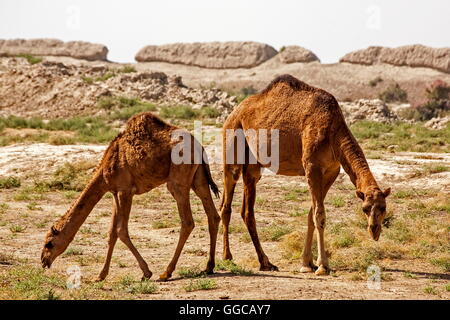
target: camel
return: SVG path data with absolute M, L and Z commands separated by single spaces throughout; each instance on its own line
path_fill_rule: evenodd
M 191 143 L 196 141 L 188 132 L 165 122 L 148 111 L 134 116 L 127 122 L 126 129 L 122 132 L 110 143 L 94 173 L 93 177 L 67 212 L 51 228 L 47 234 L 41 256 L 42 267 L 49 268 L 57 257 L 64 252 L 91 211 L 106 192 L 112 192 L 114 201 L 106 260 L 97 280 L 104 280 L 108 274 L 114 246 L 118 238 L 125 244 L 135 257 L 143 274 L 143 278 L 151 278 L 152 274 L 147 264 L 131 241 L 128 230 L 128 224 L 133 196 L 145 193 L 165 183 L 169 191 L 176 201 L 181 221 L 181 228 L 178 242 L 174 255 L 165 272 L 160 275 L 160 280 L 168 280 L 175 268 L 184 245 L 194 227 L 194 222 L 190 206 L 189 192 L 191 188 L 201 200 L 208 219 L 210 239 L 210 251 L 205 273 L 213 273 L 215 262 L 215 248 L 220 217 L 217 212 L 210 193 L 210 188 L 218 198 L 219 191 L 212 178 L 208 163 L 200 161 L 200 164 L 183 163 L 175 164 L 172 160 L 172 150 L 183 141 Z M 202 146 L 198 143 L 196 148 L 190 148 L 192 156 L 199 151 L 201 159 L 207 159 Z M 175 132 L 182 133 L 193 141 L 187 140 L 173 137 Z
M 279 270 L 269 260 L 262 248 L 258 236 L 254 213 L 254 207 L 256 195 L 256 185 L 261 177 L 261 170 L 270 164 L 263 164 L 253 150 L 259 150 L 254 140 L 245 135 L 244 145 L 246 157 L 244 163 L 238 163 L 235 156 L 231 160 L 230 151 L 238 152 L 236 143 L 238 135 L 227 139 L 226 131 L 242 129 L 241 133 L 249 129 L 278 129 L 279 162 L 276 175 L 297 176 L 306 176 L 312 200 L 312 204 L 308 217 L 308 225 L 302 257 L 301 272 L 313 272 L 317 275 L 327 275 L 330 270 L 324 243 L 325 212 L 324 201 L 326 194 L 337 177 L 342 166 L 356 188 L 356 195 L 363 201 L 362 208 L 367 217 L 370 236 L 377 241 L 381 233 L 382 223 L 386 213 L 386 198 L 390 193 L 390 187 L 382 192 L 371 172 L 362 150 L 346 124 L 341 110 L 335 98 L 326 91 L 309 85 L 290 75 L 283 75 L 276 78 L 261 92 L 247 98 L 229 115 L 223 126 L 224 190 L 220 207 L 223 226 L 224 259 L 232 259 L 229 242 L 229 225 L 232 210 L 231 206 L 236 183 L 242 173 L 244 194 L 241 213 L 255 248 L 262 271 Z M 317 267 L 313 262 L 311 249 L 314 230 L 317 231 L 318 254 Z M 256 159 L 252 164 L 249 160 L 249 153 Z

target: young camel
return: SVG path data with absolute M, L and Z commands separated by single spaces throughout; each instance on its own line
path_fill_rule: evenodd
M 246 225 L 256 250 L 260 264 L 260 270 L 279 270 L 269 260 L 262 248 L 258 237 L 254 214 L 254 206 L 256 195 L 256 185 L 261 177 L 261 169 L 271 164 L 263 165 L 259 156 L 252 150 L 258 150 L 257 141 L 245 135 L 245 160 L 243 165 L 236 162 L 237 143 L 237 135 L 227 140 L 226 129 L 268 129 L 279 129 L 279 165 L 276 174 L 291 176 L 306 176 L 312 198 L 312 204 L 308 217 L 308 226 L 303 254 L 301 272 L 314 272 L 318 275 L 329 274 L 329 266 L 324 243 L 325 212 L 324 205 L 325 196 L 338 175 L 341 164 L 355 186 L 357 196 L 363 200 L 363 210 L 367 216 L 369 233 L 374 240 L 379 240 L 382 224 L 386 211 L 386 198 L 390 192 L 390 188 L 384 191 L 380 189 L 371 172 L 362 150 L 346 125 L 343 115 L 337 102 L 333 96 L 325 91 L 308 85 L 289 75 L 283 75 L 273 80 L 268 87 L 261 92 L 244 100 L 229 116 L 223 126 L 224 168 L 224 192 L 221 204 L 221 213 L 224 229 L 224 259 L 232 259 L 229 243 L 229 228 L 232 200 L 236 183 L 242 172 L 244 185 L 244 194 L 241 215 Z M 313 263 L 311 248 L 314 230 L 317 231 L 318 254 L 317 267 Z M 257 160 L 252 164 L 249 160 L 249 153 Z M 266 145 L 271 146 L 270 134 Z
M 97 280 L 104 280 L 108 273 L 114 247 L 118 237 L 126 245 L 136 258 L 145 278 L 150 278 L 152 274 L 147 264 L 131 241 L 128 231 L 128 223 L 133 196 L 145 193 L 165 183 L 168 189 L 176 201 L 181 221 L 181 228 L 178 243 L 173 257 L 165 272 L 159 277 L 163 281 L 171 277 L 184 245 L 194 227 L 194 223 L 190 206 L 189 194 L 191 187 L 201 200 L 208 219 L 210 239 L 210 251 L 206 269 L 206 273 L 213 273 L 215 262 L 215 247 L 220 219 L 212 199 L 209 188 L 218 196 L 218 189 L 211 176 L 209 166 L 205 161 L 201 164 L 173 163 L 171 156 L 173 148 L 181 143 L 191 143 L 191 159 L 194 159 L 194 152 L 201 159 L 206 159 L 206 154 L 198 142 L 186 131 L 166 123 L 151 113 L 147 112 L 136 115 L 129 120 L 125 131 L 119 134 L 109 145 L 92 179 L 72 206 L 51 228 L 46 237 L 41 257 L 42 266 L 49 268 L 57 256 L 63 253 L 93 208 L 107 191 L 112 192 L 114 199 L 114 203 L 106 260 Z M 172 133 L 183 133 L 173 140 Z

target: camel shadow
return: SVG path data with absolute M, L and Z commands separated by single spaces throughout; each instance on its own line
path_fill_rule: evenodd
M 220 271 L 218 272 L 216 271 L 212 274 L 207 274 L 205 273 L 195 277 L 184 277 L 180 276 L 168 279 L 167 282 L 173 281 L 177 281 L 187 279 L 196 279 L 204 277 L 211 278 L 225 278 L 244 277 L 253 278 L 251 277 L 271 278 L 284 279 L 288 279 L 305 280 L 305 277 L 298 276 L 278 274 L 275 271 L 273 274 L 259 273 L 243 274 L 235 273 L 228 271 Z M 327 278 L 312 277 L 307 280 L 325 281 Z

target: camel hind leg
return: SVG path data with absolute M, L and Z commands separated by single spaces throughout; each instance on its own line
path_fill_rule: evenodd
M 244 195 L 241 212 L 242 219 L 244 220 L 253 243 L 260 263 L 260 271 L 278 271 L 278 268 L 270 262 L 263 250 L 258 236 L 254 212 L 254 207 L 256 196 L 256 185 L 261 177 L 261 167 L 258 165 L 245 165 L 243 169 L 244 191 Z
M 175 252 L 171 261 L 163 274 L 160 275 L 160 280 L 165 281 L 171 277 L 183 248 L 188 238 L 195 226 L 192 214 L 190 203 L 189 192 L 192 186 L 193 178 L 198 166 L 188 165 L 174 165 L 171 169 L 170 175 L 167 184 L 167 188 L 176 201 L 181 222 L 181 226 L 178 243 Z
M 208 219 L 208 224 L 210 239 L 210 248 L 209 257 L 206 268 L 205 272 L 208 274 L 212 274 L 214 270 L 215 264 L 215 254 L 217 238 L 218 229 L 220 218 L 218 214 L 212 198 L 208 183 L 204 170 L 204 166 L 199 166 L 195 174 L 192 188 L 196 194 L 201 200 Z
M 223 197 L 221 203 L 221 216 L 223 227 L 223 260 L 232 260 L 232 256 L 230 248 L 229 239 L 229 226 L 231 217 L 232 209 L 232 202 L 236 184 L 238 180 L 242 170 L 242 165 L 237 165 L 225 164 L 224 167 L 223 178 L 224 188 Z

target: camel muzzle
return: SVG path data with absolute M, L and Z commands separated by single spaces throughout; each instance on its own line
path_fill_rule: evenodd
M 44 269 L 46 268 L 50 268 L 52 263 L 51 259 L 49 257 L 45 257 L 44 253 L 42 253 L 41 256 L 41 264 Z
M 374 241 L 378 241 L 381 233 L 381 226 L 375 225 L 371 226 L 369 226 L 369 232 Z

